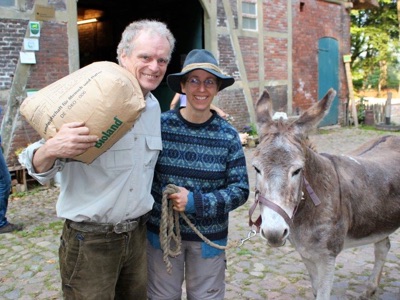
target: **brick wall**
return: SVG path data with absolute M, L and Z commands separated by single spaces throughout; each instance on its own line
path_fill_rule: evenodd
M 304 1 L 302 6 L 300 1 L 293 2 L 293 94 L 293 112 L 299 112 L 305 109 L 318 100 L 318 39 L 325 37 L 331 37 L 337 40 L 339 45 L 339 83 L 340 89 L 338 94 L 340 103 L 346 102 L 347 96 L 347 87 L 346 78 L 342 61 L 342 56 L 350 52 L 350 25 L 348 11 L 341 5 L 316 0 L 312 1 Z M 339 106 L 339 119 L 343 118 L 341 108 Z
M 42 22 L 41 33 L 39 40 L 39 44 L 40 50 L 35 52 L 36 60 L 36 64 L 31 66 L 30 76 L 27 85 L 27 89 L 40 89 L 69 74 L 68 49 L 68 41 L 66 24 L 62 23 L 48 22 Z M 16 20 L 0 19 L 1 40 L 0 55 L 0 90 L 10 90 L 19 57 L 19 53 L 23 48 L 23 42 L 28 24 L 28 20 Z M 16 126 L 10 146 L 9 154 L 6 159 L 9 166 L 19 165 L 15 152 L 38 140 L 40 137 L 36 132 L 26 121 L 23 117 L 17 115 Z M 2 102 L 4 110 L 6 107 L 5 98 Z
M 18 115 L 17 125 L 18 125 L 14 133 L 10 148 L 9 154 L 7 158 L 7 163 L 10 167 L 19 165 L 18 159 L 16 153 L 18 153 L 24 148 L 30 144 L 40 139 L 39 135 L 27 122 L 23 116 Z
M 15 70 L 16 64 L 18 63 L 19 55 L 23 43 L 23 39 L 27 28 L 28 20 L 20 20 L 0 19 L 0 90 L 5 90 L 10 88 L 13 78 Z
M 0 19 L 0 90 L 10 90 L 19 58 L 19 53 L 22 49 L 23 41 L 27 29 L 28 21 L 26 20 L 20 20 Z M 9 166 L 18 165 L 14 152 L 21 144 L 21 146 L 25 144 L 25 139 L 30 137 L 31 132 L 27 132 L 27 135 L 19 136 L 15 136 L 13 142 L 16 146 L 15 147 L 11 146 L 10 155 L 6 157 L 6 161 Z M 5 99 L 1 99 L 2 112 L 0 116 L 0 121 L 1 123 L 7 107 L 7 101 L 8 97 L 5 97 Z M 19 125 L 21 122 L 17 121 Z
M 218 93 L 218 106 L 234 118 L 233 125 L 240 131 L 244 126 L 249 124 L 249 113 L 247 107 L 243 91 L 240 87 L 239 89 L 234 89 L 224 90 Z M 237 63 L 237 55 L 232 44 L 232 40 L 230 34 L 219 34 L 217 43 L 218 43 L 219 64 L 224 73 L 235 78 L 235 80 L 242 80 Z M 217 26 L 228 28 L 228 23 L 226 19 L 226 13 L 222 1 L 218 0 L 217 3 Z M 236 0 L 230 0 L 230 8 L 234 17 L 233 23 L 235 28 L 237 28 L 237 11 Z M 243 53 L 246 49 L 242 50 L 242 56 L 247 58 L 253 61 L 258 61 L 249 55 L 256 54 L 251 46 L 247 47 L 247 52 L 244 56 Z M 248 66 L 250 69 L 246 71 L 255 73 L 255 71 L 250 62 Z M 246 48 L 246 41 L 243 41 L 242 43 Z
M 281 32 L 285 33 L 288 31 L 287 12 L 287 1 L 279 0 L 268 0 L 264 2 L 263 9 L 263 22 L 264 30 L 276 32 Z
M 240 79 L 240 76 L 236 60 L 236 56 L 235 54 L 232 46 L 230 37 L 226 35 L 218 35 L 218 41 L 219 57 L 217 58 L 219 61 L 219 65 L 222 70 L 227 74 L 234 77 L 236 81 L 237 80 Z
M 318 0 L 302 1 L 296 0 L 291 2 L 293 19 L 288 21 L 287 0 L 266 0 L 262 2 L 263 11 L 258 14 L 263 17 L 264 46 L 263 53 L 259 53 L 259 38 L 250 35 L 240 36 L 240 30 L 237 31 L 240 53 L 235 53 L 232 37 L 232 30 L 238 29 L 238 6 L 241 3 L 236 0 L 229 0 L 230 8 L 233 15 L 233 22 L 228 22 L 223 0 L 217 0 L 216 27 L 221 29 L 218 33 L 217 52 L 222 70 L 237 79 L 239 88 L 221 91 L 218 96 L 218 105 L 235 118 L 234 125 L 239 131 L 251 122 L 243 90 L 240 86 L 248 86 L 251 96 L 251 100 L 254 104 L 259 97 L 259 86 L 265 84 L 274 102 L 274 109 L 282 111 L 287 110 L 288 86 L 282 82 L 293 80 L 293 103 L 292 110 L 294 114 L 308 107 L 316 100 L 318 91 L 318 55 L 317 51 L 318 41 L 321 37 L 333 37 L 339 41 L 340 58 L 350 52 L 349 15 L 343 6 Z M 41 89 L 68 74 L 68 47 L 67 24 L 60 22 L 43 22 L 40 40 L 40 51 L 36 52 L 37 64 L 32 66 L 27 88 Z M 28 20 L 12 20 L 0 18 L 0 90 L 10 90 L 13 77 L 27 26 Z M 82 54 L 96 55 L 95 60 L 101 60 L 102 51 L 115 53 L 112 39 L 117 37 L 113 37 L 111 28 L 105 23 L 100 23 L 79 27 L 80 32 L 79 37 L 88 40 L 87 48 L 82 48 Z M 15 150 L 37 140 L 37 135 L 21 117 L 12 142 L 9 159 L 10 164 L 16 164 Z M 347 98 L 346 78 L 343 63 L 340 63 L 339 73 L 340 83 L 339 99 L 343 104 Z M 293 63 L 292 78 L 288 78 L 288 42 L 293 37 Z M 243 60 L 248 82 L 239 82 L 242 80 L 237 61 L 239 54 Z M 65 10 L 65 0 L 47 0 L 59 10 Z M 264 55 L 264 76 L 259 77 L 259 55 Z M 26 0 L 26 9 L 32 9 L 35 0 Z M 293 30 L 289 37 L 289 28 Z M 93 25 L 98 29 L 93 32 Z M 233 24 L 233 28 L 229 28 L 229 24 Z
M 242 131 L 243 127 L 250 124 L 249 113 L 245 104 L 245 100 L 244 95 L 242 89 L 232 89 L 228 90 L 224 90 L 218 93 L 218 106 L 222 108 L 225 112 L 234 117 L 234 125 L 238 131 Z
M 243 86 L 248 85 L 253 86 L 250 90 L 253 103 L 260 97 L 258 87 L 261 80 L 267 82 L 266 88 L 270 93 L 275 109 L 281 111 L 291 110 L 295 116 L 318 100 L 318 40 L 323 37 L 331 37 L 337 40 L 339 45 L 339 91 L 338 95 L 340 103 L 339 112 L 339 123 L 343 117 L 348 96 L 346 77 L 343 64 L 341 60 L 343 55 L 350 52 L 350 28 L 349 14 L 343 5 L 316 0 L 308 1 L 291 1 L 292 19 L 288 19 L 288 2 L 282 0 L 278 1 L 266 0 L 262 6 L 263 24 L 264 40 L 263 53 L 258 53 L 258 38 L 238 35 L 239 42 L 247 77 L 247 82 L 242 82 Z M 231 35 L 218 35 L 218 47 L 220 54 L 220 60 L 225 61 L 229 60 L 230 64 L 223 65 L 230 75 L 234 75 L 236 80 L 242 80 L 240 74 L 232 72 L 232 66 L 236 63 L 231 56 L 236 54 L 231 52 L 232 47 Z M 223 3 L 219 0 L 217 4 L 217 26 L 226 28 L 229 30 Z M 280 83 L 286 81 L 293 82 L 293 97 L 292 107 L 288 108 L 288 85 Z M 249 116 L 245 117 L 239 116 L 238 112 L 234 111 L 235 121 L 234 125 L 239 129 L 243 126 L 242 122 L 248 122 Z M 234 29 L 236 29 L 238 17 L 236 7 L 236 1 L 230 0 L 230 4 L 234 17 Z M 264 55 L 264 78 L 259 78 L 259 55 Z M 244 99 L 240 97 L 236 99 L 232 99 L 230 103 L 235 102 L 235 107 L 246 106 Z M 288 63 L 291 59 L 293 64 L 292 78 L 287 77 L 290 73 Z M 292 57 L 289 57 L 288 43 L 292 37 Z M 226 111 L 229 107 L 221 107 Z M 291 35 L 289 29 L 293 30 Z
M 239 41 L 243 59 L 246 71 L 248 81 L 258 81 L 259 77 L 259 63 L 258 38 L 248 37 L 239 37 Z
M 31 66 L 31 71 L 27 86 L 28 89 L 41 89 L 48 85 L 69 74 L 68 59 L 68 39 L 67 35 L 66 24 L 50 22 L 42 22 L 41 34 L 39 41 L 40 50 L 36 52 L 36 64 Z M 26 121 L 22 116 L 18 116 L 17 127 L 15 131 L 11 142 L 9 154 L 7 160 L 8 166 L 19 165 L 15 152 L 19 149 L 23 148 L 39 139 L 39 135 Z
M 264 38 L 264 56 L 265 80 L 288 80 L 288 40 L 285 38 L 269 37 Z
M 42 24 L 41 35 L 39 39 L 40 50 L 36 52 L 36 59 L 37 63 L 31 67 L 31 73 L 27 87 L 35 89 L 40 89 L 69 74 L 68 49 L 67 24 L 63 23 L 43 22 Z

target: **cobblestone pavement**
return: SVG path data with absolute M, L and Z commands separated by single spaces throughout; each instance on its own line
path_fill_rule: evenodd
M 58 263 L 58 241 L 63 222 L 55 216 L 55 204 L 58 193 L 58 187 L 49 189 L 31 190 L 23 196 L 10 198 L 8 217 L 10 221 L 24 223 L 24 230 L 16 233 L 0 235 L 0 299 L 61 299 Z M 313 299 L 310 283 L 306 269 L 298 254 L 289 243 L 279 248 L 269 248 L 261 237 L 257 236 L 246 242 L 241 248 L 232 248 L 227 251 L 227 276 L 226 299 L 276 299 L 289 300 Z M 373 246 L 368 246 L 344 250 L 338 257 L 331 299 L 356 299 L 362 292 L 373 265 Z M 389 133 L 334 127 L 322 130 L 310 136 L 319 151 L 336 154 L 348 151 L 373 137 Z M 391 300 L 400 298 L 400 267 L 398 261 L 400 257 L 400 236 L 398 232 L 392 235 L 392 246 L 387 259 L 376 299 Z M 248 222 L 248 210 L 254 199 L 253 192 L 247 203 L 230 215 L 230 240 L 234 241 L 246 237 L 249 231 Z M 245 148 L 252 188 L 253 190 L 255 175 L 250 163 L 254 149 Z

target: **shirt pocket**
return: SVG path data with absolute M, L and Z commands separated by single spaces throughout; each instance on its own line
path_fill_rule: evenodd
M 112 170 L 124 170 L 132 168 L 134 164 L 134 156 L 135 154 L 133 149 L 135 144 L 136 139 L 131 135 L 125 135 L 110 148 L 104 156 L 104 162 L 107 169 Z
M 145 136 L 145 142 L 146 144 L 144 153 L 142 157 L 144 159 L 137 165 L 137 169 L 140 169 L 141 186 L 137 187 L 140 192 L 140 199 L 149 199 L 150 195 L 151 189 L 154 173 L 155 166 L 157 161 L 159 152 L 162 150 L 162 144 L 161 137 L 151 136 Z
M 147 149 L 146 155 L 144 161 L 145 162 L 144 166 L 146 169 L 150 169 L 154 170 L 157 160 L 159 152 L 162 150 L 162 142 L 161 137 L 151 136 L 146 136 L 145 138 Z

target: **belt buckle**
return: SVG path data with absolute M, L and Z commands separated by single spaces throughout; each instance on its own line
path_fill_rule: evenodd
M 126 232 L 126 223 L 124 224 L 120 222 L 119 222 L 115 224 L 113 230 L 116 234 L 120 234 L 124 232 Z
M 138 221 L 134 220 L 133 221 L 127 222 L 128 221 L 120 222 L 119 222 L 115 224 L 113 229 L 114 233 L 119 234 L 126 232 L 133 231 L 138 225 Z

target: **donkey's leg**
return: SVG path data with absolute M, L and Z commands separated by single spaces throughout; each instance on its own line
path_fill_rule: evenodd
M 318 277 L 318 284 L 317 291 L 316 300 L 329 300 L 333 284 L 334 278 L 335 265 L 336 257 L 331 256 L 320 257 L 318 262 L 316 263 L 317 267 Z
M 308 259 L 302 256 L 303 263 L 304 263 L 309 274 L 312 288 L 314 296 L 316 296 L 317 292 L 317 288 L 318 284 L 317 285 L 318 277 L 318 273 L 317 268 L 315 262 Z
M 336 258 L 331 256 L 325 257 L 321 257 L 312 260 L 302 257 L 304 263 L 308 271 L 310 276 L 313 293 L 317 300 L 329 300 L 334 278 L 335 264 Z
M 388 252 L 390 248 L 390 240 L 388 236 L 386 238 L 374 244 L 374 252 L 375 260 L 373 269 L 371 274 L 369 278 L 367 288 L 365 292 L 361 297 L 369 300 L 373 294 L 374 295 L 378 287 L 380 281 L 381 275 L 383 268 Z

